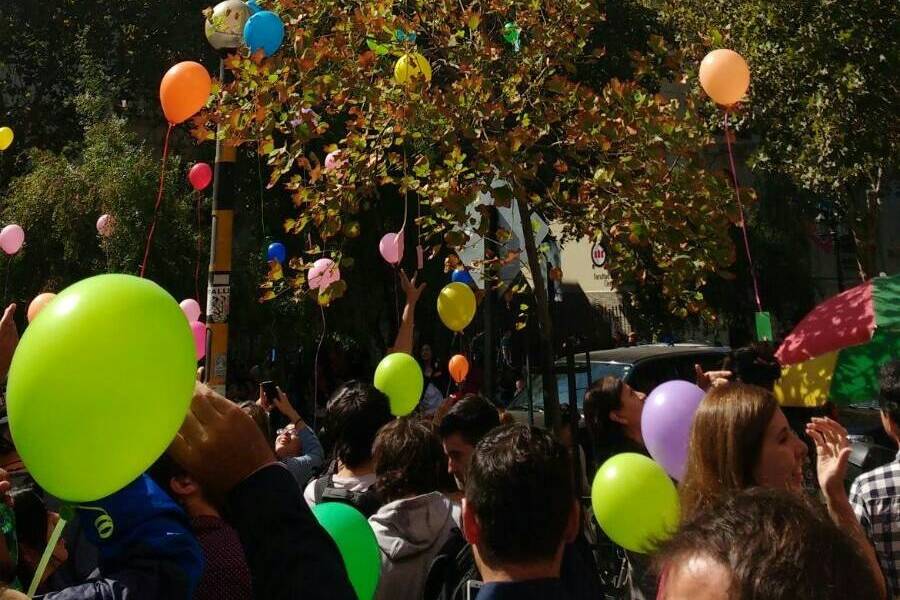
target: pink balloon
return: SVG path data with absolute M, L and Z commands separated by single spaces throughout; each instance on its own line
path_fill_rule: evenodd
M 190 170 L 188 176 L 190 183 L 196 191 L 201 191 L 208 187 L 212 181 L 213 177 L 213 172 L 209 164 L 203 163 L 197 163 Z
M 313 265 L 308 274 L 309 284 L 311 289 L 325 289 L 334 283 L 340 280 L 340 272 L 338 266 L 330 259 L 324 258 L 316 261 Z
M 403 257 L 404 249 L 404 231 L 396 233 L 388 233 L 383 236 L 379 243 L 379 248 L 381 255 L 388 264 L 396 265 L 400 263 Z
M 191 321 L 190 326 L 194 338 L 196 351 L 197 361 L 201 360 L 205 357 L 206 349 L 206 327 L 205 323 L 197 321 Z
M 97 219 L 96 227 L 98 234 L 104 237 L 108 237 L 112 234 L 115 223 L 115 218 L 108 214 L 103 214 Z
M 324 163 L 325 170 L 331 170 L 338 169 L 342 166 L 343 162 L 340 157 L 340 150 L 329 153 L 326 157 Z
M 185 299 L 179 305 L 186 316 L 189 322 L 194 322 L 198 321 L 201 315 L 201 308 L 197 300 L 193 299 Z
M 21 248 L 24 242 L 25 236 L 24 230 L 18 224 L 12 224 L 5 227 L 0 232 L 0 248 L 7 254 L 12 255 L 17 253 Z

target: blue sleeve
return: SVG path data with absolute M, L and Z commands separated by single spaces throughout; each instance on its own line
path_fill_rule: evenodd
M 322 465 L 324 460 L 324 452 L 321 444 L 316 436 L 309 427 L 303 427 L 299 433 L 302 444 L 304 455 L 285 459 L 281 462 L 288 468 L 300 487 L 304 487 Z

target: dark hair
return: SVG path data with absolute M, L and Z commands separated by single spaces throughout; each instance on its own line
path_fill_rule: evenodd
M 873 573 L 852 539 L 831 521 L 820 508 L 811 504 L 800 495 L 781 490 L 752 488 L 731 496 L 685 523 L 674 537 L 661 545 L 655 558 L 656 568 L 662 572 L 675 568 L 693 557 L 708 557 L 729 569 L 731 581 L 728 597 L 738 599 L 797 600 L 842 600 L 848 598 L 878 598 Z
M 880 370 L 880 388 L 879 405 L 881 410 L 888 415 L 895 424 L 900 425 L 900 361 L 893 361 L 883 365 Z
M 489 402 L 479 395 L 470 394 L 455 403 L 441 421 L 438 430 L 441 438 L 446 438 L 454 434 L 458 434 L 469 444 L 474 446 L 490 431 L 500 425 L 500 415 L 496 408 Z
M 257 426 L 263 434 L 266 440 L 271 444 L 272 440 L 269 425 L 269 417 L 265 410 L 255 402 L 251 401 L 244 401 L 239 404 L 240 408 L 253 419 Z
M 465 492 L 467 505 L 473 510 L 481 529 L 478 551 L 488 565 L 511 564 L 526 564 L 553 559 L 562 543 L 575 499 L 573 479 L 567 450 L 546 431 L 524 425 L 511 425 L 496 429 L 485 436 L 476 447 L 468 474 Z
M 622 407 L 621 401 L 624 383 L 620 378 L 613 376 L 606 376 L 592 384 L 585 394 L 583 407 L 585 423 L 594 446 L 597 466 L 601 465 L 605 460 L 614 455 L 630 449 L 631 444 L 624 431 L 621 424 L 610 419 L 609 413 Z
M 380 428 L 392 420 L 388 398 L 372 385 L 361 381 L 352 380 L 339 387 L 328 401 L 325 413 L 325 427 L 332 442 L 334 455 L 343 465 L 352 468 L 359 466 L 371 458 L 374 440 Z
M 754 343 L 749 346 L 735 350 L 727 357 L 723 366 L 725 370 L 730 370 L 734 376 L 734 381 L 758 386 L 770 391 L 774 390 L 774 384 L 781 376 L 781 366 L 774 354 L 774 350 L 769 343 Z
M 146 472 L 156 484 L 168 495 L 172 495 L 170 484 L 172 478 L 188 475 L 188 472 L 172 459 L 167 453 L 163 453 L 151 467 Z
M 382 502 L 387 503 L 406 497 L 420 495 L 439 490 L 442 483 L 441 473 L 443 469 L 443 451 L 439 440 L 431 428 L 416 417 L 401 417 L 382 427 L 375 440 L 373 451 L 376 480 L 376 489 Z

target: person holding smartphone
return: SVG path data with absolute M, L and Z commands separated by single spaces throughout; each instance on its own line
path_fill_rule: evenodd
M 261 383 L 258 403 L 269 413 L 274 407 L 288 420 L 288 424 L 276 431 L 275 446 L 276 457 L 287 467 L 302 490 L 311 479 L 321 470 L 324 460 L 324 450 L 316 435 L 306 424 L 299 413 L 291 404 L 286 394 L 271 381 Z

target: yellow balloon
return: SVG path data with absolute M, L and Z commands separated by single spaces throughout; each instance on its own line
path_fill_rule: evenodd
M 437 299 L 437 308 L 441 321 L 452 331 L 459 332 L 466 328 L 474 317 L 476 309 L 476 297 L 468 285 L 458 282 L 448 284 L 442 289 Z
M 0 151 L 4 151 L 8 149 L 11 145 L 14 138 L 14 134 L 12 130 L 8 127 L 2 127 L 0 130 Z
M 748 90 L 750 82 L 750 73 L 748 65 L 741 55 L 729 49 L 718 49 L 707 54 L 700 65 L 699 74 L 700 83 L 704 90 L 716 103 L 726 106 L 730 106 L 742 100 Z
M 396 61 L 394 72 L 395 80 L 402 85 L 407 85 L 416 79 L 422 78 L 428 83 L 432 77 L 432 70 L 430 65 L 426 58 L 420 53 L 414 52 L 402 56 Z

